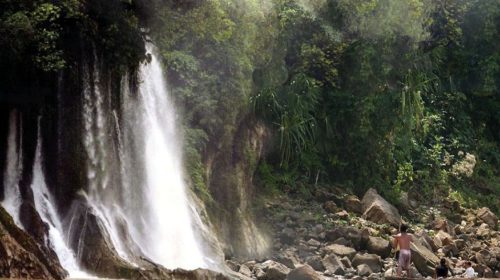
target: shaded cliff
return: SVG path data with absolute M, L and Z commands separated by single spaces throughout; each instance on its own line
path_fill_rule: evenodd
M 13 220 L 7 212 L 0 205 L 0 274 L 2 277 L 17 278 L 55 279 L 62 279 L 66 278 L 68 274 L 62 267 L 55 253 L 45 244 L 36 242 L 32 237 L 16 226 Z

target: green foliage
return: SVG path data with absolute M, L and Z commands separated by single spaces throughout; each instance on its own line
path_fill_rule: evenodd
M 71 46 L 76 43 L 72 41 L 84 38 L 96 44 L 117 67 L 124 65 L 130 66 L 138 63 L 143 58 L 144 52 L 142 33 L 139 29 L 139 21 L 132 11 L 124 7 L 123 2 L 118 0 L 102 1 L 91 0 L 87 1 L 69 0 L 54 1 L 38 0 L 36 1 L 0 1 L 0 46 L 3 52 L 0 58 L 2 65 L 26 64 L 26 67 L 32 67 L 43 72 L 54 72 L 62 69 L 74 58 L 70 57 Z
M 474 197 L 477 201 L 493 204 L 498 201 L 500 154 L 500 102 L 499 98 L 500 56 L 498 49 L 500 6 L 496 1 L 454 0 L 384 0 L 326 1 L 278 0 L 210 1 L 182 3 L 171 0 L 158 7 L 153 34 L 167 67 L 173 94 L 183 106 L 187 130 L 197 131 L 192 138 L 202 137 L 204 145 L 198 146 L 189 141 L 186 154 L 191 175 L 197 187 L 204 188 L 203 166 L 206 152 L 233 146 L 233 138 L 241 120 L 250 113 L 265 122 L 272 132 L 273 140 L 266 156 L 258 165 L 257 178 L 271 192 L 293 192 L 308 195 L 313 185 L 341 185 L 352 189 L 359 194 L 374 186 L 396 204 L 402 191 L 414 191 L 426 199 L 447 195 L 450 190 L 453 196 Z M 244 156 L 252 167 L 258 162 L 248 149 Z M 477 189 L 482 191 L 470 195 L 468 191 Z
M 498 49 L 492 45 L 498 35 L 499 3 L 472 1 L 375 1 L 341 1 L 329 2 L 313 13 L 300 2 L 286 1 L 276 6 L 278 10 L 281 42 L 274 48 L 272 61 L 277 64 L 284 60 L 288 79 L 273 79 L 278 68 L 268 67 L 258 72 L 258 84 L 263 88 L 251 100 L 255 107 L 255 112 L 275 128 L 280 161 L 273 161 L 274 154 L 269 155 L 269 162 L 276 162 L 288 172 L 298 172 L 306 175 L 307 180 L 314 181 L 317 173 L 326 182 L 339 183 L 360 192 L 374 185 L 390 199 L 397 201 L 401 191 L 415 190 L 424 197 L 430 198 L 449 189 L 469 190 L 473 184 L 484 191 L 478 201 L 487 202 L 493 209 L 498 201 L 498 161 L 499 119 L 498 86 L 499 78 Z M 314 80 L 316 94 L 302 96 L 288 86 L 297 77 L 308 77 Z M 475 167 L 469 163 L 473 177 L 455 177 L 456 169 L 464 165 L 464 153 L 483 159 Z M 295 96 L 306 97 L 314 96 L 308 107 L 296 102 Z M 310 172 L 312 166 L 318 172 Z
M 184 145 L 184 158 L 186 162 L 186 170 L 188 171 L 188 175 L 191 180 L 193 188 L 198 195 L 206 201 L 211 200 L 211 196 L 205 183 L 205 170 L 203 167 L 202 159 L 200 153 L 200 151 L 204 149 L 208 140 L 208 138 L 205 132 L 201 130 L 197 129 L 186 129 L 184 135 L 185 144 Z
M 309 146 L 315 143 L 316 120 L 313 114 L 318 104 L 318 87 L 316 81 L 303 75 L 298 75 L 290 82 L 288 86 L 281 88 L 277 92 L 272 89 L 265 90 L 261 92 L 256 96 L 252 100 L 256 112 L 271 121 L 271 125 L 275 126 L 280 135 L 279 146 L 281 153 L 281 164 L 285 162 L 289 162 L 294 159 L 298 159 L 303 152 L 312 148 Z

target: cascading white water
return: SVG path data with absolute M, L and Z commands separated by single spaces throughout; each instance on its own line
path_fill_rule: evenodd
M 58 213 L 57 212 L 52 194 L 48 190 L 42 168 L 41 136 L 40 125 L 38 123 L 38 134 L 33 171 L 33 181 L 31 187 L 33 191 L 35 205 L 36 209 L 43 221 L 49 225 L 49 232 L 48 241 L 49 245 L 56 253 L 62 265 L 68 272 L 70 277 L 90 277 L 80 269 L 74 253 L 68 246 L 63 234 L 63 227 Z
M 134 263 L 138 256 L 143 256 L 168 268 L 179 268 L 192 269 L 209 267 L 210 260 L 206 257 L 197 240 L 194 221 L 200 221 L 192 206 L 183 180 L 181 147 L 176 124 L 174 106 L 170 99 L 160 63 L 153 51 L 153 47 L 148 44 L 147 49 L 152 55 L 151 62 L 141 66 L 139 75 L 140 81 L 138 92 L 131 92 L 127 82 L 123 83 L 123 99 L 121 111 L 121 128 L 116 112 L 111 109 L 99 87 L 99 71 L 96 65 L 85 80 L 83 106 L 85 137 L 84 144 L 89 160 L 87 164 L 89 185 L 86 195 L 88 202 L 93 208 L 108 232 L 113 245 L 120 256 Z M 115 132 L 120 135 L 118 143 L 112 141 L 111 137 Z M 117 151 L 116 156 L 110 151 Z
M 1 203 L 2 205 L 13 218 L 17 225 L 22 228 L 19 215 L 21 200 L 20 192 L 18 183 L 22 172 L 22 152 L 21 147 L 22 135 L 20 135 L 22 130 L 18 126 L 18 119 L 16 110 L 12 110 L 10 113 L 9 128 L 7 144 L 7 156 L 6 160 L 7 164 L 4 173 L 4 199 Z M 19 139 L 19 142 L 16 140 Z
M 143 188 L 148 215 L 143 217 L 147 228 L 138 228 L 132 232 L 133 236 L 144 251 L 151 259 L 169 268 L 180 267 L 190 269 L 201 267 L 206 267 L 202 252 L 195 238 L 190 209 L 182 173 L 181 151 L 176 124 L 174 106 L 168 94 L 162 69 L 160 63 L 149 44 L 148 52 L 152 53 L 151 63 L 141 66 L 140 77 L 141 81 L 138 99 L 138 108 L 141 112 L 142 125 L 135 128 L 140 130 L 144 140 L 145 170 L 146 176 Z

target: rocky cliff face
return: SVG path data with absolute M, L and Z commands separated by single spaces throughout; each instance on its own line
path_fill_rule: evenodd
M 244 119 L 234 134 L 226 141 L 222 141 L 220 145 L 216 145 L 208 151 L 206 158 L 207 179 L 210 192 L 216 203 L 208 208 L 211 217 L 220 237 L 221 241 L 225 243 L 225 254 L 242 257 L 253 257 L 266 255 L 269 244 L 269 240 L 265 233 L 261 231 L 256 223 L 258 222 L 252 209 L 252 204 L 256 194 L 253 178 L 258 162 L 265 151 L 266 144 L 269 139 L 269 132 L 263 124 Z
M 38 242 L 25 232 L 16 226 L 13 220 L 7 212 L 0 206 L 0 277 L 17 278 L 54 279 L 63 279 L 67 277 L 67 273 L 62 267 L 55 253 L 45 244 Z

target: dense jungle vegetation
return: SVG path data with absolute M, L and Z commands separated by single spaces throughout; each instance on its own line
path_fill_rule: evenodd
M 428 201 L 449 196 L 464 203 L 486 205 L 499 214 L 500 175 L 500 1 L 492 0 L 251 0 L 232 1 L 222 0 L 157 1 L 0 0 L 0 57 L 2 90 L 15 88 L 19 80 L 50 75 L 71 68 L 76 38 L 93 41 L 122 72 L 144 58 L 143 38 L 153 39 L 163 57 L 172 93 L 179 103 L 185 131 L 185 155 L 189 173 L 196 190 L 207 194 L 203 155 L 210 149 L 228 148 L 230 140 L 241 122 L 265 122 L 273 136 L 265 157 L 257 162 L 250 153 L 245 157 L 257 167 L 256 176 L 260 188 L 271 193 L 289 192 L 307 196 L 317 187 L 336 186 L 360 193 L 373 186 L 395 203 L 403 191 L 417 194 Z

